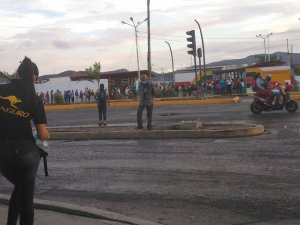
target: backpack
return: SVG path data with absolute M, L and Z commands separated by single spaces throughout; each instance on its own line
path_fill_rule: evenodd
M 103 91 L 99 91 L 97 98 L 98 98 L 98 102 L 103 103 L 107 102 L 106 101 L 107 95 L 106 97 L 106 92 L 104 89 Z

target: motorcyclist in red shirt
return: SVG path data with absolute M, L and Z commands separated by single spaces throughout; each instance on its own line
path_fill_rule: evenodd
M 268 81 L 263 80 L 261 75 L 259 72 L 256 77 L 255 84 L 256 84 L 255 89 L 256 93 L 261 96 L 266 100 L 264 104 L 269 105 L 267 106 L 272 106 L 272 99 L 273 101 L 272 95 L 272 91 L 267 87 L 269 86 Z M 267 75 L 266 79 L 269 79 Z
M 271 74 L 267 74 L 265 78 L 263 86 L 265 86 L 263 87 L 269 91 L 268 104 L 269 104 L 273 105 L 272 104 L 274 97 L 276 98 L 275 100 L 275 104 L 278 103 L 279 98 L 280 94 L 280 90 L 276 89 L 274 89 L 271 83 L 271 78 L 272 78 Z

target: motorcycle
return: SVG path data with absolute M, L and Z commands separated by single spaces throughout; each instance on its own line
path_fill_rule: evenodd
M 263 111 L 283 110 L 285 108 L 288 112 L 292 113 L 298 110 L 298 106 L 297 102 L 291 99 L 290 98 L 289 90 L 283 86 L 278 85 L 277 83 L 274 88 L 280 92 L 280 95 L 276 97 L 279 98 L 276 102 L 275 104 L 271 104 L 271 105 L 266 104 L 266 96 L 263 94 L 259 93 L 259 91 L 254 93 L 254 99 L 250 106 L 250 109 L 253 114 L 259 114 Z

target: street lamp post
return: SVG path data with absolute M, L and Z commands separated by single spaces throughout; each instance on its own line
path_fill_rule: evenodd
M 270 63 L 270 58 L 269 45 L 269 37 L 274 33 L 270 33 L 269 35 L 268 33 L 268 60 Z
M 124 21 L 121 21 L 123 25 L 124 24 L 128 25 L 134 28 L 135 33 L 135 37 L 136 51 L 137 59 L 138 75 L 138 81 L 140 81 L 140 74 L 139 59 L 138 44 L 137 27 L 141 25 L 141 24 L 147 20 L 147 18 L 146 18 L 141 22 L 139 22 L 135 23 L 132 16 L 131 18 L 130 16 L 130 20 L 132 21 L 132 24 L 130 24 Z
M 264 50 L 265 62 L 267 61 L 266 45 L 266 41 L 265 40 L 268 39 L 268 61 L 270 62 L 269 46 L 269 37 L 274 33 L 270 33 L 266 35 L 262 35 L 260 34 L 255 36 L 258 38 L 260 38 L 264 40 Z
M 175 87 L 175 79 L 174 64 L 173 55 L 171 46 L 168 41 L 164 41 L 168 44 L 170 50 L 172 63 L 172 86 Z

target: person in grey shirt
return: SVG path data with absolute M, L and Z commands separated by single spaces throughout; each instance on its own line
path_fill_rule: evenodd
M 141 76 L 141 80 L 139 84 L 138 91 L 140 97 L 137 115 L 137 129 L 143 129 L 143 125 L 142 116 L 144 108 L 146 108 L 147 112 L 147 129 L 150 130 L 152 129 L 152 118 L 153 104 L 155 93 L 155 91 L 154 86 L 152 82 L 148 80 L 148 78 L 146 74 L 142 74 Z

